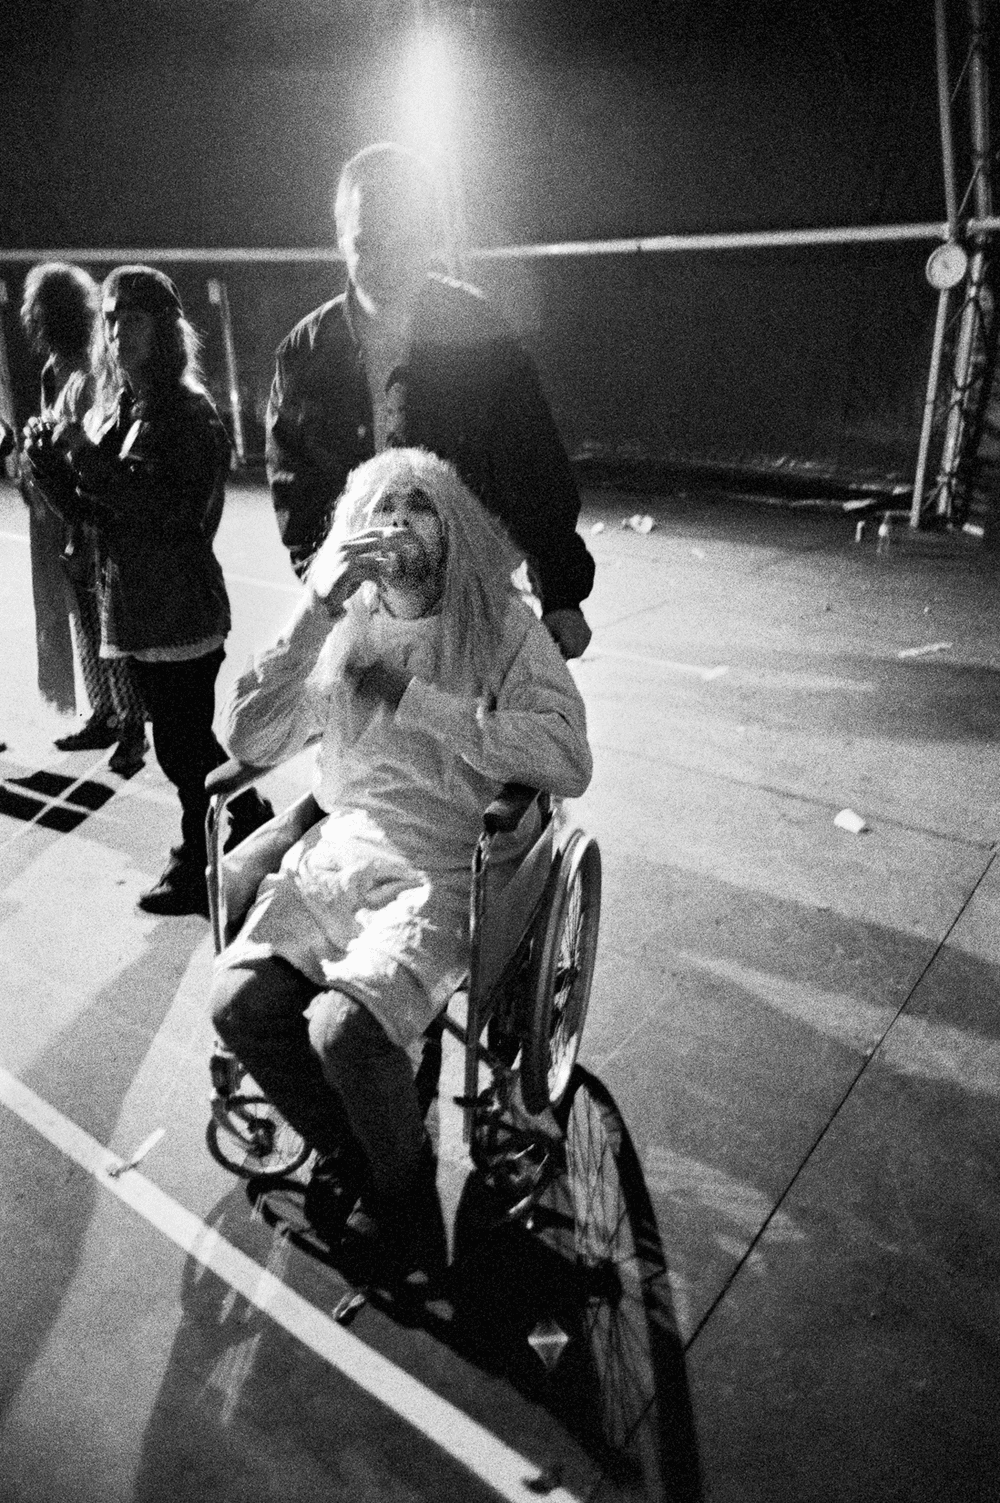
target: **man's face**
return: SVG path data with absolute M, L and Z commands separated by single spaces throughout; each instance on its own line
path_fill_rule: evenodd
M 368 522 L 373 527 L 399 529 L 409 534 L 419 546 L 398 583 L 400 587 L 413 591 L 419 595 L 425 609 L 437 602 L 443 585 L 446 550 L 444 530 L 440 517 L 429 495 L 421 487 L 397 484 L 388 486 L 370 508 Z
M 348 205 L 340 236 L 340 246 L 345 258 L 348 274 L 363 310 L 371 316 L 385 318 L 406 309 L 416 297 L 426 276 L 433 252 L 433 245 L 425 209 L 417 193 L 407 193 L 401 186 L 373 186 L 355 189 Z

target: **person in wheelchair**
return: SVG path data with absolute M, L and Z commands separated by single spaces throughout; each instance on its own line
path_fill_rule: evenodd
M 583 702 L 557 646 L 512 578 L 521 556 L 449 464 L 421 449 L 388 449 L 354 470 L 339 502 L 330 534 L 310 566 L 305 591 L 287 628 L 236 683 L 224 714 L 224 738 L 236 759 L 271 767 L 320 737 L 314 792 L 322 817 L 286 853 L 277 872 L 265 877 L 241 930 L 217 959 L 211 1006 L 216 1029 L 276 1107 L 319 1154 L 318 1166 L 344 1160 L 345 1140 L 362 1151 L 360 1194 L 344 1228 L 344 1254 L 398 1269 L 426 1266 L 434 1243 L 443 1250 L 433 1159 L 420 1112 L 411 1059 L 425 1031 L 461 983 L 469 965 L 469 872 L 484 812 L 504 782 L 519 782 L 569 798 L 585 792 L 592 769 Z

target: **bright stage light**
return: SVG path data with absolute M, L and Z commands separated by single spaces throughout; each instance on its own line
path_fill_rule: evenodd
M 398 139 L 424 157 L 436 175 L 441 193 L 446 262 L 451 273 L 462 274 L 466 238 L 462 200 L 459 141 L 461 134 L 458 117 L 459 92 L 462 73 L 461 56 L 453 38 L 437 26 L 423 24 L 412 37 L 401 69 L 398 111 Z
M 402 72 L 400 110 L 402 141 L 437 163 L 447 160 L 454 150 L 455 100 L 457 80 L 456 60 L 445 36 L 437 30 L 422 29 L 414 38 L 406 55 Z

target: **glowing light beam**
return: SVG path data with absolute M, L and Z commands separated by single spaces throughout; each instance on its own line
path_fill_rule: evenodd
M 438 30 L 422 29 L 414 38 L 404 59 L 400 91 L 400 135 L 402 142 L 422 154 L 440 169 L 450 158 L 455 146 L 456 62 L 446 37 Z

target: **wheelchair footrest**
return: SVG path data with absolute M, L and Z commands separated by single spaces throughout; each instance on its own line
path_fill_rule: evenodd
M 243 1075 L 243 1069 L 235 1055 L 226 1049 L 217 1049 L 212 1054 L 209 1064 L 210 1076 L 214 1092 L 220 1097 L 224 1099 L 236 1093 Z

